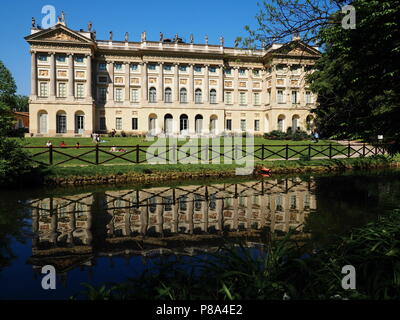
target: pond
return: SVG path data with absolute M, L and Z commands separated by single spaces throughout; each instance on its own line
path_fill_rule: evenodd
M 83 282 L 96 286 L 111 282 L 118 282 L 140 275 L 144 270 L 153 268 L 157 260 L 180 255 L 190 263 L 190 257 L 205 256 L 227 241 L 242 240 L 251 248 L 263 242 L 269 230 L 280 236 L 292 228 L 297 228 L 297 237 L 308 239 L 317 247 L 326 245 L 333 236 L 346 233 L 352 228 L 374 220 L 388 210 L 400 208 L 400 170 L 384 170 L 367 172 L 355 172 L 337 175 L 279 176 L 261 180 L 237 179 L 192 182 L 183 184 L 176 184 L 105 186 L 74 188 L 50 188 L 2 191 L 0 195 L 0 299 L 66 299 L 84 290 Z M 41 286 L 42 277 L 41 270 L 44 265 L 53 265 L 57 272 L 57 290 L 43 290 Z

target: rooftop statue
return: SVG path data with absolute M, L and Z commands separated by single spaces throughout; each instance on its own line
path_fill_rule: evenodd
M 163 42 L 163 34 L 164 33 L 160 32 L 160 37 L 159 41 L 162 42 Z
M 129 38 L 129 34 L 127 31 L 125 34 L 125 42 L 128 42 Z
M 113 33 L 111 30 L 109 33 L 109 40 L 112 41 L 113 39 Z

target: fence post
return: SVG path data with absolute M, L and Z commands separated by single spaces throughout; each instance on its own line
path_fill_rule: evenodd
M 96 159 L 95 160 L 97 166 L 99 163 L 99 145 L 97 144 L 96 143 L 95 152 L 96 150 L 95 155 Z
M 332 159 L 332 145 L 330 142 L 329 147 L 329 159 Z
M 139 145 L 136 145 L 136 163 L 139 163 L 140 159 L 139 153 L 140 151 Z
M 53 163 L 53 147 L 51 144 L 49 147 L 49 164 L 52 165 Z
M 311 144 L 309 144 L 308 147 L 308 159 L 311 160 Z
M 286 160 L 290 159 L 289 158 L 289 146 L 290 145 L 286 144 Z
M 364 142 L 363 145 L 363 157 L 365 157 L 365 147 L 366 147 Z
M 351 146 L 349 142 L 348 147 L 348 158 L 352 157 L 351 156 Z
M 262 162 L 264 159 L 265 154 L 264 149 L 264 144 L 262 144 Z

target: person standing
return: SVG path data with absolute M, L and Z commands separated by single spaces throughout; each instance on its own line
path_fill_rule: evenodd
M 318 143 L 319 141 L 319 134 L 316 130 L 314 133 L 314 137 L 315 143 Z

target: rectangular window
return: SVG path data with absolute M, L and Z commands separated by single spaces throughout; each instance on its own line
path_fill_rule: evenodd
M 232 121 L 231 119 L 227 119 L 226 122 L 226 129 L 227 131 L 231 131 L 232 129 Z
M 106 67 L 107 67 L 106 63 L 99 63 L 99 71 L 106 71 Z
M 226 68 L 228 69 L 225 69 L 224 73 L 225 71 L 225 75 L 231 75 L 232 74 L 232 70 L 230 68 Z
M 83 63 L 84 61 L 84 57 L 82 56 L 75 56 L 75 62 L 79 63 Z
M 292 91 L 292 102 L 293 104 L 297 104 L 298 102 L 298 92 L 296 91 Z
M 253 98 L 254 98 L 253 101 L 254 105 L 259 105 L 260 103 L 260 94 L 258 93 L 254 93 Z
M 56 133 L 65 133 L 67 132 L 66 121 L 66 115 L 64 114 L 58 114 L 60 115 L 56 115 Z
M 242 92 L 241 91 L 239 97 L 240 99 L 239 101 L 241 105 L 246 104 L 246 93 Z
M 164 70 L 167 71 L 171 71 L 172 69 L 172 65 L 164 65 Z
M 180 65 L 179 68 L 180 71 L 185 72 L 186 72 L 187 68 L 188 67 L 184 65 Z
M 58 96 L 62 98 L 65 98 L 66 96 L 66 83 L 59 83 L 58 86 Z
M 255 120 L 254 123 L 254 131 L 260 131 L 260 120 Z
M 139 102 L 139 90 L 137 89 L 131 89 L 131 101 L 135 103 Z
M 41 55 L 38 55 L 38 60 L 44 62 L 48 61 L 48 56 L 43 54 L 39 54 Z
M 307 104 L 310 103 L 312 103 L 311 97 L 311 93 L 310 91 L 306 91 L 305 96 L 306 100 L 305 98 Z
M 66 62 L 66 56 L 64 55 L 57 55 L 56 58 L 57 62 L 64 63 Z
M 116 63 L 115 66 L 115 71 L 122 71 L 122 63 Z
M 116 130 L 122 130 L 122 118 L 116 118 Z
M 116 88 L 115 91 L 115 101 L 120 102 L 122 102 L 123 99 L 122 94 L 122 89 L 120 88 Z
M 134 72 L 138 71 L 138 64 L 131 64 L 130 67 L 132 72 Z
M 40 82 L 39 89 L 39 93 L 40 97 L 48 97 L 48 86 L 47 82 Z
M 210 67 L 209 68 L 209 72 L 214 73 L 216 73 L 216 67 L 212 66 Z
M 155 71 L 156 69 L 156 64 L 149 64 L 148 66 L 148 70 Z
M 138 130 L 138 118 L 132 118 L 132 130 Z
M 105 88 L 99 88 L 98 95 L 99 93 L 98 99 L 99 97 L 99 101 L 104 102 L 106 101 L 106 97 L 107 89 Z
M 104 117 L 100 117 L 100 130 L 104 131 L 105 129 L 106 131 L 106 118 Z
M 241 131 L 246 131 L 246 120 L 245 119 L 241 119 L 240 123 Z
M 76 89 L 77 89 L 76 93 L 76 97 L 79 98 L 83 98 L 84 96 L 84 84 L 80 83 L 78 83 Z
M 225 100 L 226 104 L 232 104 L 232 92 L 226 92 L 225 95 Z
M 246 74 L 246 70 L 244 69 L 239 69 L 239 76 L 245 76 Z
M 277 93 L 277 99 L 278 103 L 284 103 L 284 97 L 283 92 L 282 90 L 278 90 Z
M 200 66 L 195 66 L 194 69 L 194 71 L 199 73 L 202 72 L 202 67 Z
M 260 71 L 258 69 L 254 69 L 253 72 L 253 76 L 258 77 L 260 75 Z
M 107 79 L 108 80 L 106 76 L 100 76 L 98 79 L 99 82 L 102 83 L 107 83 Z

